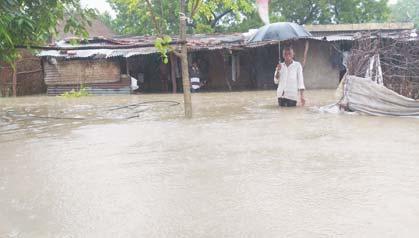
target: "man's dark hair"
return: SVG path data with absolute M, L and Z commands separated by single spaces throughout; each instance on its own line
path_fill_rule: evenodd
M 286 46 L 284 49 L 284 51 L 294 51 L 293 47 L 291 46 Z

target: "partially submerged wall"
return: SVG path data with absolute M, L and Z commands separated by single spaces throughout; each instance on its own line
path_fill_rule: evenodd
M 16 71 L 17 69 L 16 78 L 16 92 L 17 96 L 20 96 L 36 94 L 41 94 L 46 92 L 46 86 L 43 79 L 43 72 L 40 58 L 34 56 L 33 54 L 26 50 L 20 50 L 21 58 L 17 60 L 16 65 Z M 1 63 L 0 76 L 0 96 L 12 96 L 13 80 L 13 71 L 11 67 L 5 63 Z
M 274 72 L 279 60 L 279 54 L 278 45 L 267 45 L 269 46 L 260 47 L 252 50 L 253 60 L 253 65 L 250 66 L 255 68 L 254 69 L 256 77 L 256 85 L 258 89 L 272 89 L 277 88 L 273 80 L 274 76 Z
M 339 69 L 333 66 L 331 60 L 333 49 L 330 42 L 324 42 L 313 40 L 309 40 L 309 49 L 307 55 L 306 63 L 303 70 L 305 85 L 307 89 L 336 89 L 339 82 Z M 252 64 L 247 65 L 247 67 L 253 67 L 254 72 L 250 71 L 247 73 L 256 74 L 256 87 L 259 89 L 270 89 L 277 88 L 273 81 L 274 71 L 279 60 L 279 54 L 278 45 L 275 44 L 248 50 L 251 55 Z M 291 43 L 295 52 L 295 60 L 301 63 L 303 62 L 305 46 L 305 40 L 298 40 Z M 282 49 L 286 46 L 283 42 Z
M 120 81 L 120 68 L 118 63 L 114 61 L 106 60 L 44 60 L 45 80 L 46 86 L 57 85 L 81 84 L 96 83 L 111 83 Z
M 127 77 L 121 77 L 121 69 L 119 60 L 104 60 L 106 59 L 96 60 L 92 59 L 86 60 L 67 60 L 45 59 L 43 64 L 45 73 L 45 82 L 48 88 L 46 93 L 49 95 L 57 95 L 73 89 L 77 90 L 82 85 L 87 88 L 88 92 L 94 94 L 130 94 L 130 79 Z
M 326 42 L 313 40 L 309 40 L 309 49 L 307 55 L 306 63 L 304 67 L 304 73 L 305 85 L 307 89 L 336 89 L 339 83 L 339 71 L 338 67 L 333 66 L 331 58 L 334 50 L 330 42 Z M 295 59 L 300 62 L 303 62 L 304 53 L 305 45 L 305 40 L 294 41 L 293 46 L 296 54 Z

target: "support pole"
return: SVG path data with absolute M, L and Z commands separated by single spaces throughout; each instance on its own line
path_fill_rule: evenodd
M 171 53 L 169 57 L 170 57 L 170 60 L 171 72 L 170 72 L 172 84 L 172 93 L 175 94 L 177 93 L 177 87 L 176 76 L 176 72 L 177 60 L 173 53 Z
M 12 70 L 13 73 L 12 86 L 13 97 L 16 97 L 17 95 L 17 74 L 16 63 L 13 63 Z
M 305 45 L 305 49 L 303 59 L 302 65 L 304 68 L 307 60 L 307 56 L 309 48 L 309 42 L 310 41 L 306 40 Z
M 231 90 L 232 92 L 232 88 L 231 85 L 229 81 L 229 69 L 231 65 L 229 64 L 228 63 L 228 59 L 226 57 L 225 52 L 221 52 L 221 56 L 223 60 L 224 77 L 228 88 L 230 92 Z
M 181 57 L 182 73 L 183 89 L 184 97 L 184 101 L 185 117 L 188 118 L 192 118 L 192 107 L 190 87 L 190 82 L 189 78 L 187 53 L 186 34 L 186 25 L 185 8 L 186 10 L 185 0 L 180 0 L 181 11 L 180 16 L 180 39 L 182 43 L 181 44 Z

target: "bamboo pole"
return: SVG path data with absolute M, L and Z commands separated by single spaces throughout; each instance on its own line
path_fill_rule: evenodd
M 13 76 L 12 83 L 12 87 L 13 97 L 16 97 L 17 95 L 17 75 L 16 68 L 16 64 L 14 61 L 12 68 Z
M 309 42 L 310 41 L 306 40 L 305 45 L 305 47 L 303 59 L 302 65 L 304 68 L 307 60 L 307 56 L 309 48 Z
M 190 82 L 189 78 L 187 53 L 186 36 L 186 22 L 185 11 L 186 7 L 185 0 L 180 0 L 181 11 L 180 16 L 180 41 L 182 42 L 181 47 L 181 54 L 182 76 L 183 86 L 184 102 L 184 106 L 185 114 L 186 118 L 192 118 L 192 107 L 190 87 Z
M 172 52 L 170 55 L 170 60 L 171 72 L 170 72 L 172 83 L 172 93 L 175 94 L 177 93 L 177 89 L 176 74 L 177 60 L 174 54 Z

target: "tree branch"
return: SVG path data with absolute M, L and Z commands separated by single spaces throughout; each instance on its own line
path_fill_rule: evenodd
M 151 3 L 150 0 L 145 0 L 149 8 L 150 13 L 152 20 L 152 21 L 158 34 L 161 34 L 161 30 L 158 23 L 156 18 L 153 12 L 153 8 Z
M 195 0 L 193 3 L 190 17 L 193 18 L 193 17 L 196 13 L 198 9 L 200 4 L 201 4 L 202 0 Z
M 312 7 L 310 7 L 310 11 L 307 17 L 304 17 L 304 19 L 302 23 L 302 24 L 306 24 L 313 18 L 314 14 L 317 9 L 317 6 L 316 5 Z
M 218 21 L 224 17 L 226 15 L 232 12 L 233 10 L 231 9 L 229 9 L 225 11 L 224 12 L 217 16 L 215 16 L 214 12 L 213 14 L 215 17 L 211 22 L 211 27 L 214 28 L 215 28 L 216 25 Z

